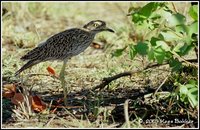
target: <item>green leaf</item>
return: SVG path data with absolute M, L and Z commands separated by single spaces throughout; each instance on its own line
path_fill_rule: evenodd
M 186 95 L 188 94 L 188 88 L 184 85 L 180 85 L 180 90 L 179 90 L 181 94 Z
M 134 23 L 143 22 L 143 20 L 145 20 L 147 18 L 143 16 L 138 14 L 139 13 L 133 13 L 132 16 L 132 20 Z
M 174 26 L 178 25 L 183 24 L 187 21 L 186 20 L 185 16 L 179 13 L 177 13 L 172 15 L 168 18 L 167 18 L 169 25 L 170 26 Z
M 156 46 L 156 42 L 160 40 L 159 38 L 153 37 L 152 37 L 150 41 L 150 42 L 152 46 Z
M 195 80 L 189 80 L 189 84 L 196 85 L 197 85 L 197 81 Z
M 173 51 L 177 53 L 181 56 L 183 56 L 189 53 L 190 50 L 194 47 L 193 44 L 189 44 L 186 42 L 182 43 L 184 42 L 181 42 L 177 44 L 173 49 Z
M 163 48 L 161 49 L 164 49 L 166 51 L 170 51 L 170 47 L 168 46 L 166 42 L 162 41 L 157 41 L 156 43 L 157 45 L 155 46 L 159 46 Z
M 141 55 L 146 55 L 148 50 L 148 46 L 147 43 L 142 42 L 138 42 L 138 43 L 139 44 L 135 45 L 135 49 L 137 52 L 138 53 Z
M 147 4 L 140 10 L 140 14 L 148 18 L 158 7 L 159 3 L 155 2 L 151 2 Z
M 172 41 L 180 40 L 182 37 L 177 36 L 175 33 L 176 32 L 168 31 L 166 32 L 161 32 L 159 33 L 163 36 L 164 40 L 169 42 Z
M 121 49 L 116 49 L 115 52 L 112 53 L 112 57 L 117 57 L 121 56 L 126 47 Z
M 154 57 L 154 51 L 152 47 L 148 53 L 148 57 L 149 61 L 156 59 Z
M 129 53 L 131 60 L 133 60 L 137 53 L 137 51 L 135 49 L 133 44 L 129 45 L 130 49 L 129 48 Z
M 196 34 L 198 33 L 198 22 L 193 22 L 189 27 L 189 35 L 191 38 L 193 33 Z
M 158 9 L 158 7 L 165 5 L 163 4 L 165 3 L 157 2 L 151 2 L 149 3 L 144 6 L 138 11 L 132 14 L 132 21 L 136 23 L 141 22 L 142 22 L 150 17 L 154 11 Z
M 173 59 L 169 60 L 169 64 L 172 70 L 173 71 L 177 71 L 181 69 L 182 65 L 183 64 L 176 59 L 171 58 Z
M 188 103 L 187 98 L 188 90 L 186 86 L 185 85 L 181 85 L 180 83 L 180 90 L 179 88 L 180 97 L 181 101 L 185 103 L 186 105 Z
M 189 32 L 189 27 L 188 26 L 184 24 L 179 24 L 181 25 L 177 25 L 175 28 L 176 32 L 184 34 L 188 34 Z
M 165 58 L 165 55 L 166 53 L 160 46 L 155 49 L 154 50 L 154 55 L 156 59 L 159 64 L 162 64 Z
M 158 13 L 162 15 L 163 18 L 167 20 L 168 18 L 172 16 L 172 14 L 171 10 L 159 10 Z
M 180 48 L 183 46 L 184 46 L 185 43 L 181 42 L 176 45 L 175 46 L 173 49 L 174 52 L 179 53 L 180 52 Z
M 150 17 L 152 20 L 156 20 L 161 18 L 161 15 L 156 13 L 152 13 Z
M 185 85 L 187 86 L 188 89 L 189 87 L 188 95 L 187 93 L 188 99 L 190 103 L 193 108 L 198 105 L 198 89 L 196 85 L 189 84 Z
M 181 47 L 180 48 L 179 50 L 181 50 L 177 53 L 181 56 L 183 56 L 189 53 L 189 51 L 193 48 L 193 44 L 189 44 L 189 46 L 187 43 L 183 43 L 185 44 Z
M 181 101 L 185 103 L 186 105 L 189 101 L 190 104 L 193 108 L 197 106 L 198 104 L 198 91 L 197 84 L 185 84 L 187 85 L 178 84 L 180 88 L 179 89 L 180 97 Z
M 186 84 L 185 86 L 189 89 L 195 88 L 195 85 L 193 84 Z
M 189 12 L 188 12 L 191 17 L 195 20 L 198 20 L 198 5 L 194 5 L 190 7 Z
M 198 105 L 198 101 L 197 96 L 193 95 L 190 93 L 188 95 L 188 99 L 190 103 L 193 108 Z
M 186 36 L 184 36 L 181 40 L 185 42 L 186 44 L 191 45 L 192 41 L 192 38 L 188 35 Z

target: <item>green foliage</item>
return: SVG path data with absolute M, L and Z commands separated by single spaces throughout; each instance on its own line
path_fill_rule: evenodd
M 176 11 L 176 10 L 169 5 L 173 3 L 157 2 L 150 2 L 142 7 L 137 8 L 131 7 L 129 8 L 129 12 L 131 12 L 132 21 L 136 31 L 135 34 L 141 34 L 144 36 L 137 36 L 139 37 L 144 37 L 133 43 L 130 43 L 129 48 L 129 55 L 132 60 L 138 55 L 142 55 L 143 57 L 147 57 L 147 60 L 156 62 L 159 64 L 168 63 L 170 67 L 172 72 L 180 72 L 183 67 L 182 61 L 180 61 L 182 57 L 188 54 L 196 48 L 197 50 L 198 42 L 198 10 L 197 5 L 192 5 L 187 13 L 191 16 L 192 20 L 193 21 L 189 20 L 187 15 Z M 185 85 L 179 84 L 180 88 L 180 93 L 181 101 L 186 103 L 188 101 L 193 107 L 197 105 L 197 85 L 191 84 L 189 83 Z M 122 48 L 124 49 L 119 49 L 115 51 L 115 56 L 122 55 L 122 52 L 126 49 Z M 173 58 L 177 56 L 179 58 Z
M 139 42 L 138 43 L 138 44 L 134 46 L 136 47 L 134 47 L 137 53 L 141 55 L 146 55 L 148 50 L 148 44 L 144 42 Z
M 190 7 L 189 14 L 194 20 L 198 20 L 198 6 L 196 5 L 194 5 Z
M 139 11 L 132 13 L 132 21 L 135 23 L 143 22 L 143 21 L 148 19 L 152 14 L 152 13 L 160 7 L 162 7 L 164 4 L 165 3 L 151 2 L 149 3 L 140 9 Z M 155 19 L 159 16 L 153 16 L 155 17 L 151 17 L 154 19 Z
M 129 47 L 130 47 L 129 54 L 131 59 L 133 60 L 137 53 L 137 50 L 136 52 L 135 48 L 133 44 L 130 44 Z
M 169 60 L 169 64 L 172 70 L 173 71 L 177 71 L 181 69 L 182 65 L 182 63 L 177 60 L 176 60 L 172 58 Z
M 188 84 L 184 85 L 179 83 L 177 83 L 179 87 L 179 92 L 180 100 L 186 104 L 190 103 L 193 108 L 197 106 L 198 104 L 198 93 L 197 82 L 193 80 L 190 80 Z
M 175 26 L 183 24 L 187 21 L 186 20 L 185 16 L 179 13 L 174 13 L 176 14 L 172 14 L 168 19 L 169 25 L 171 26 Z
M 149 61 L 153 60 L 154 61 L 155 60 L 155 56 L 153 48 L 151 48 L 149 52 L 148 50 L 148 57 Z
M 112 53 L 112 57 L 115 57 L 113 56 L 117 57 L 121 56 L 123 52 L 126 48 L 127 47 L 120 49 L 116 49 L 115 52 Z
M 137 55 L 147 56 L 150 61 L 152 60 L 158 62 L 160 65 L 164 62 L 169 62 L 172 71 L 178 71 L 181 67 L 181 62 L 177 59 L 173 59 L 174 54 L 181 56 L 187 55 L 193 48 L 197 46 L 197 33 L 198 29 L 197 12 L 197 6 L 195 5 L 190 7 L 189 14 L 195 21 L 188 23 L 187 22 L 186 16 L 178 12 L 176 12 L 172 9 L 170 9 L 169 3 L 159 2 L 151 2 L 140 8 L 136 8 L 130 7 L 128 12 L 131 12 L 132 21 L 136 28 L 140 26 L 140 29 L 147 29 L 147 34 L 156 34 L 148 37 L 144 37 L 143 41 L 139 41 L 135 44 L 129 44 L 129 53 L 131 60 Z M 122 49 L 117 49 L 113 54 L 113 56 L 119 56 L 123 54 L 124 48 Z
M 154 49 L 154 54 L 155 58 L 159 64 L 162 64 L 164 60 L 165 56 L 165 50 L 161 47 L 160 46 Z

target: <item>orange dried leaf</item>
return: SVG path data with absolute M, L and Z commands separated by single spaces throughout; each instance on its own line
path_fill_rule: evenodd
M 16 105 L 19 105 L 20 101 L 21 103 L 24 102 L 24 98 L 22 93 L 15 93 L 14 97 L 12 99 L 11 97 L 11 102 Z
M 95 42 L 93 42 L 90 46 L 96 49 L 102 49 L 104 47 L 100 44 Z
M 36 95 L 32 97 L 32 109 L 35 111 L 40 112 L 46 109 L 46 104 L 42 102 L 40 98 Z
M 3 97 L 8 98 L 12 98 L 13 97 L 15 93 L 11 91 L 6 91 L 4 92 L 3 90 Z
M 3 97 L 8 98 L 12 98 L 14 96 L 16 92 L 16 88 L 15 84 L 7 84 L 3 86 Z
M 47 70 L 48 72 L 53 75 L 56 75 L 55 70 L 49 66 L 48 65 Z

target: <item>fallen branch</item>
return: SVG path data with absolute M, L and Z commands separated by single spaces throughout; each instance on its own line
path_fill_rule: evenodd
M 133 71 L 123 72 L 113 76 L 105 78 L 103 78 L 102 83 L 98 85 L 94 88 L 93 89 L 93 90 L 100 89 L 100 90 L 106 86 L 109 85 L 110 81 L 111 83 L 112 81 L 122 77 L 128 76 L 132 76 L 133 74 L 141 72 L 150 68 L 161 66 L 160 64 L 150 64 L 148 65 L 142 70 Z M 164 65 L 166 64 L 161 64 Z
M 132 74 L 132 73 L 130 70 L 129 72 L 125 72 L 115 75 L 111 77 L 105 78 L 103 79 L 102 83 L 94 88 L 92 89 L 95 90 L 99 88 L 100 90 L 106 86 L 111 82 L 114 80 L 115 80 L 121 77 L 127 76 L 131 76 Z
M 133 74 L 141 72 L 147 70 L 151 68 L 158 67 L 165 65 L 167 65 L 170 63 L 166 62 L 162 63 L 164 64 L 153 63 L 149 64 L 144 68 L 142 70 L 132 71 L 123 72 L 110 77 L 104 78 L 103 77 L 102 83 L 93 88 L 92 90 L 100 89 L 100 90 L 111 83 L 113 81 L 119 78 L 127 76 L 132 76 Z M 185 59 L 179 62 L 186 62 L 184 61 L 191 62 L 198 62 L 198 60 L 196 59 L 189 59 L 185 60 Z

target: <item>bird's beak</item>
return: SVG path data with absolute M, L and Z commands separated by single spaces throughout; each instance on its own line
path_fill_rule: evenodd
M 114 33 L 115 33 L 114 30 L 111 29 L 106 27 L 104 30 L 104 31 L 108 31 Z

